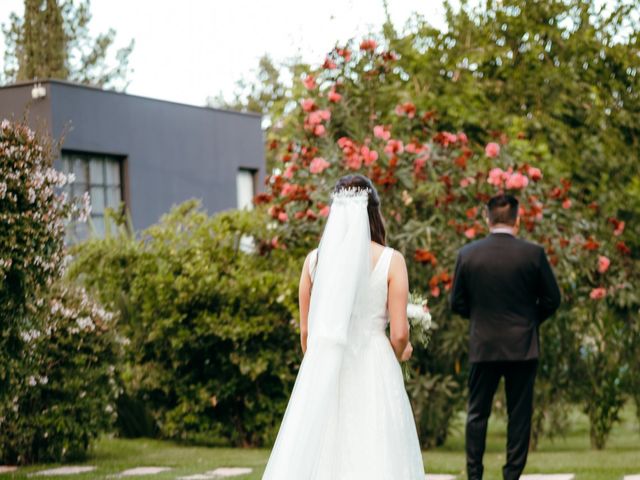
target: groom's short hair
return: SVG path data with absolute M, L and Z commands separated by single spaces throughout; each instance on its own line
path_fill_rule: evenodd
M 492 225 L 500 224 L 515 225 L 518 216 L 519 204 L 518 200 L 513 195 L 505 194 L 499 194 L 490 198 L 487 204 L 487 211 L 489 222 Z

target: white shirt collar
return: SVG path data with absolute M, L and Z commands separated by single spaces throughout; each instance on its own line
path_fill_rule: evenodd
M 508 234 L 514 236 L 513 229 L 510 227 L 494 227 L 489 230 L 493 234 L 497 233 Z

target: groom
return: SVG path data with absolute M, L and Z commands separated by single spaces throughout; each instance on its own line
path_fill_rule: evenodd
M 524 469 L 528 453 L 533 403 L 533 390 L 539 354 L 538 329 L 541 323 L 553 314 L 560 304 L 560 292 L 543 247 L 520 239 L 516 235 L 519 228 L 518 200 L 510 195 L 500 194 L 490 199 L 486 207 L 491 235 L 463 247 L 458 255 L 450 304 L 453 311 L 470 320 L 470 363 L 468 416 L 466 426 L 466 449 L 468 480 L 481 480 L 483 475 L 483 459 L 488 421 L 494 395 L 501 377 L 504 377 L 508 413 L 507 460 L 503 468 L 503 479 L 517 480 Z

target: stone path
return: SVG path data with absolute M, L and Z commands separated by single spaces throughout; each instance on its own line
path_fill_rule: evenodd
M 247 475 L 252 472 L 252 468 L 234 467 L 224 467 L 198 474 L 180 477 L 177 480 L 217 480 L 227 478 Z M 30 474 L 30 476 L 46 476 L 71 475 L 85 473 L 96 470 L 96 466 L 67 466 L 44 470 Z M 168 467 L 137 467 L 126 470 L 114 476 L 116 478 L 152 475 L 166 472 L 172 469 Z M 570 473 L 568 474 L 530 474 L 521 476 L 521 480 L 575 480 L 575 475 Z M 426 474 L 425 480 L 455 480 L 457 476 L 449 474 Z M 8 473 L 16 471 L 18 467 L 12 466 L 0 466 L 0 473 Z M 623 480 L 640 480 L 640 474 L 625 476 Z
M 189 476 L 179 477 L 178 480 L 214 480 L 244 475 L 246 475 L 252 472 L 252 468 L 219 468 L 217 469 L 200 474 L 191 475 Z
M 126 470 L 118 474 L 117 477 L 141 476 L 146 475 L 152 475 L 162 473 L 172 469 L 168 467 L 137 467 L 130 469 Z
M 41 476 L 64 475 L 70 475 L 90 472 L 96 470 L 96 466 L 66 466 L 62 467 L 39 471 L 30 475 L 35 476 Z
M 534 474 L 524 475 L 520 477 L 520 480 L 574 480 L 576 475 L 569 473 L 571 474 Z

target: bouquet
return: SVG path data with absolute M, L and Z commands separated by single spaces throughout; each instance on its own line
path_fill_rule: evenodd
M 432 318 L 428 308 L 428 301 L 418 294 L 410 293 L 407 308 L 407 316 L 410 326 L 410 340 L 413 345 L 419 345 L 426 348 L 431 338 L 432 329 L 436 328 L 436 325 L 432 322 Z
M 420 295 L 415 293 L 410 293 L 407 308 L 407 316 L 410 327 L 410 341 L 413 346 L 420 346 L 426 349 L 431 339 L 432 332 L 436 327 L 428 308 L 428 301 Z M 403 362 L 402 367 L 405 379 L 409 380 L 409 371 L 408 362 Z

